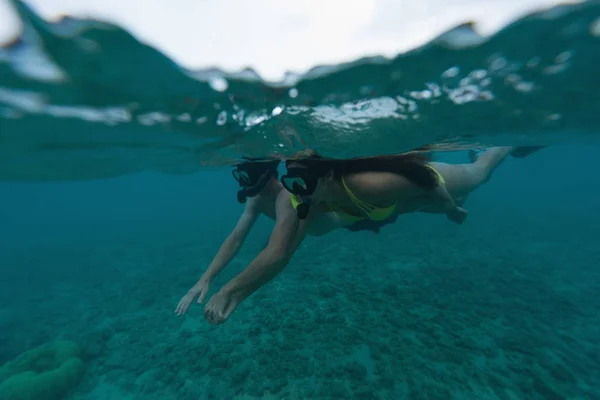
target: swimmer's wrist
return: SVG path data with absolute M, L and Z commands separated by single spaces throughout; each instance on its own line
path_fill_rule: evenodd
M 232 279 L 224 285 L 219 291 L 225 294 L 229 297 L 235 297 L 246 298 L 257 289 L 262 286 L 264 282 L 258 277 L 249 277 L 239 276 Z
M 232 295 L 243 291 L 244 284 L 238 280 L 237 281 L 234 277 L 233 279 L 226 283 L 219 291 L 224 293 L 228 295 Z

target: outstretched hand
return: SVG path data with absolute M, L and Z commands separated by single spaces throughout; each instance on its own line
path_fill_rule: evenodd
M 452 210 L 447 212 L 447 216 L 449 220 L 458 224 L 462 224 L 466 219 L 468 215 L 468 211 L 460 207 L 456 207 Z
M 225 291 L 222 290 L 211 297 L 211 298 L 207 303 L 204 310 L 204 316 L 209 323 L 216 324 L 224 323 L 230 315 L 240 303 L 242 299 L 232 295 Z
M 204 300 L 208 292 L 209 288 L 210 281 L 206 280 L 200 280 L 195 286 L 191 288 L 188 292 L 179 302 L 175 311 L 176 315 L 182 315 L 186 313 L 190 305 L 196 297 L 198 297 L 197 304 L 201 304 Z

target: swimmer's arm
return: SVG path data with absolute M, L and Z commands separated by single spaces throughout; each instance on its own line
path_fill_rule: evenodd
M 304 238 L 307 224 L 306 220 L 299 220 L 289 201 L 289 197 L 279 196 L 277 207 L 277 219 L 268 244 L 249 265 L 246 269 L 226 284 L 221 290 L 227 292 L 230 297 L 237 297 L 241 301 L 271 280 L 283 270 Z
M 199 281 L 209 281 L 219 274 L 222 269 L 234 258 L 244 242 L 249 232 L 259 216 L 259 208 L 258 204 L 259 198 L 250 198 L 243 212 L 234 229 L 222 244 L 218 252 L 205 272 L 202 276 Z
M 448 191 L 445 185 L 438 184 L 433 192 L 437 199 L 442 202 L 445 212 L 450 212 L 456 209 L 456 205 L 454 200 Z
M 463 208 L 458 206 L 453 198 L 448 191 L 445 185 L 439 183 L 433 191 L 433 200 L 430 204 L 426 204 L 418 209 L 422 212 L 438 214 L 445 214 L 448 219 L 453 222 L 461 225 L 465 220 L 468 214 L 468 212 Z

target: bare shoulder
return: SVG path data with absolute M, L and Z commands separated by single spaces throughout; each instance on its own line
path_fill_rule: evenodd
M 291 195 L 287 190 L 283 190 L 277 195 L 276 202 L 276 207 L 277 213 L 281 213 L 284 215 L 288 215 L 295 214 L 295 210 L 291 200 Z
M 387 199 L 400 197 L 403 194 L 418 192 L 418 187 L 410 182 L 408 179 L 400 175 L 388 172 L 362 172 L 348 175 L 344 178 L 345 182 L 348 187 L 357 197 L 367 199 Z
M 283 190 L 279 192 L 276 197 L 276 201 L 279 205 L 279 203 L 284 204 L 289 204 L 291 207 L 291 196 L 293 195 L 286 190 Z

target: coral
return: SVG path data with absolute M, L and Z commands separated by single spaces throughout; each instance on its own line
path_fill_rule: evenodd
M 44 344 L 21 354 L 15 359 L 9 362 L 0 368 L 0 399 L 7 400 L 35 400 L 39 399 L 50 400 L 59 400 L 64 398 L 70 389 L 78 384 L 83 374 L 83 364 L 80 358 L 80 350 L 78 345 L 69 341 L 55 341 Z

